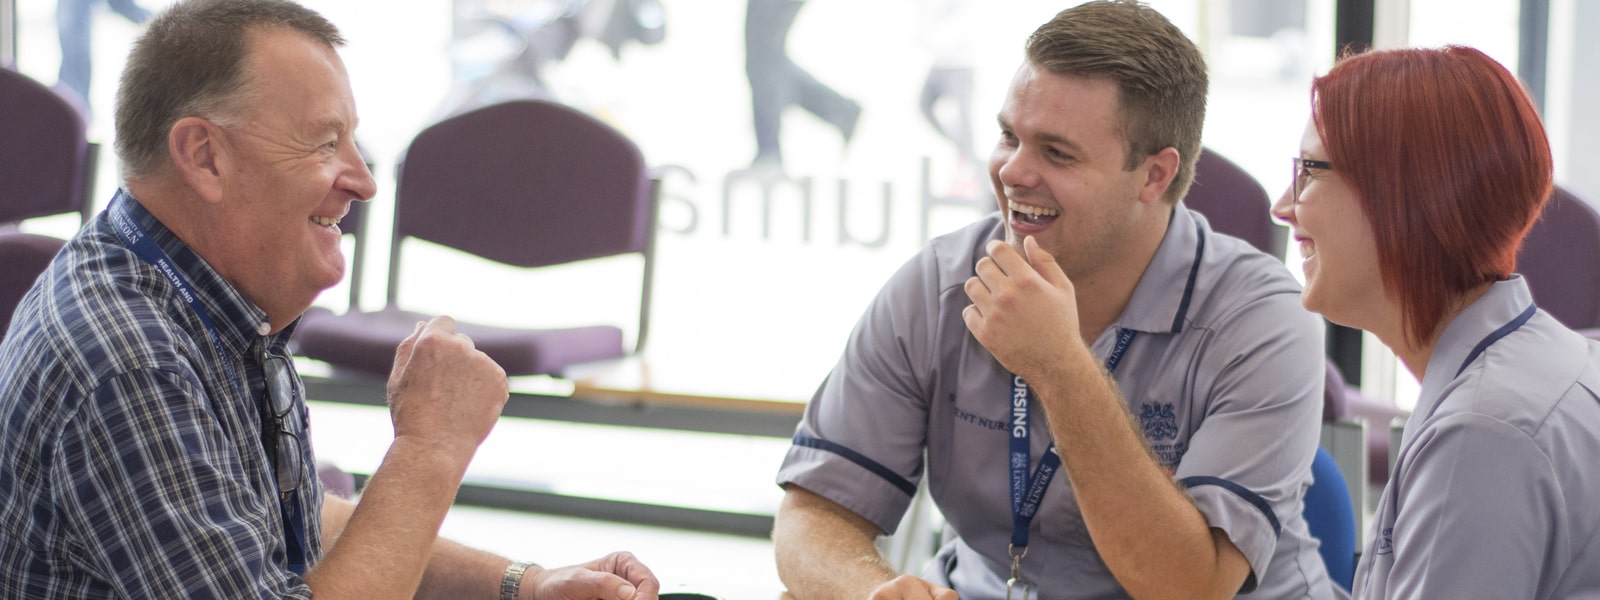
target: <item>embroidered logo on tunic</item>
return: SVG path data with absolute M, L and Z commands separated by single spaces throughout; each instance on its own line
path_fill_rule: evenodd
M 1376 544 L 1376 550 L 1373 554 L 1380 555 L 1387 555 L 1393 552 L 1393 527 L 1386 527 L 1381 530 L 1379 538 Z
M 1177 439 L 1178 434 L 1178 427 L 1173 403 L 1157 403 L 1142 403 L 1139 417 L 1146 439 L 1152 442 Z

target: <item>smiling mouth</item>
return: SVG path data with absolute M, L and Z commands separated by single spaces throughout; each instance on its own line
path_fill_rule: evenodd
M 1007 201 L 1012 221 L 1028 225 L 1041 226 L 1049 224 L 1061 215 L 1060 210 L 1022 204 L 1012 201 Z
M 341 218 L 337 217 L 331 217 L 312 215 L 309 220 L 317 225 L 326 226 L 336 226 L 340 222 Z

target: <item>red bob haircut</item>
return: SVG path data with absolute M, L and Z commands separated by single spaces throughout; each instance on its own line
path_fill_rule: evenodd
M 1312 84 L 1313 120 L 1336 172 L 1353 187 L 1374 233 L 1385 292 L 1400 303 L 1407 337 L 1415 344 L 1436 338 L 1445 312 L 1465 293 L 1476 286 L 1508 277 L 1514 271 L 1520 242 L 1536 219 L 1552 189 L 1552 159 L 1544 128 L 1527 92 L 1505 68 L 1477 49 L 1449 45 L 1443 48 L 1386 50 L 1348 56 Z

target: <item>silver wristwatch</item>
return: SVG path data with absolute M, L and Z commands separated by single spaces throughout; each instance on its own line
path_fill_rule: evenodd
M 504 571 L 500 585 L 500 600 L 516 600 L 524 573 L 534 563 L 523 561 L 513 561 Z

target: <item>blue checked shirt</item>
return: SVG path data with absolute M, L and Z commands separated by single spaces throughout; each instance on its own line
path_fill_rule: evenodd
M 69 242 L 23 300 L 0 350 L 0 598 L 311 598 L 310 588 L 287 568 L 284 523 L 271 460 L 264 447 L 262 352 L 284 354 L 289 329 L 269 337 L 256 332 L 267 317 L 138 203 L 119 190 L 117 202 L 128 202 L 133 216 L 182 272 L 216 322 L 227 356 L 218 356 L 202 322 L 165 278 L 126 247 L 103 211 Z M 290 498 L 305 516 L 308 564 L 320 557 L 320 491 L 306 434 L 301 436 L 303 483 Z M 231 381 L 224 360 L 247 382 Z

